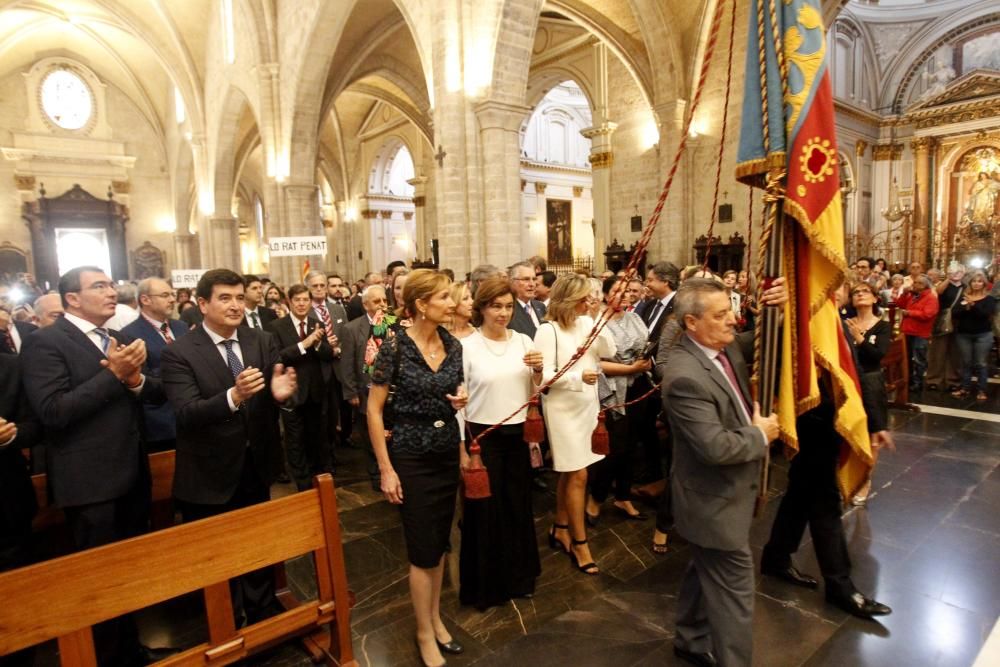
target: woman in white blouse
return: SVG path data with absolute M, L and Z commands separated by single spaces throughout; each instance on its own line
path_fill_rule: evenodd
M 533 517 L 530 452 L 522 432 L 527 410 L 520 410 L 515 417 L 480 441 L 482 457 L 490 480 L 491 498 L 464 501 L 460 561 L 460 602 L 482 609 L 504 603 L 513 598 L 531 596 L 541 570 Z M 527 401 L 541 380 L 542 358 L 529 337 L 507 328 L 513 314 L 514 297 L 508 280 L 494 276 L 484 281 L 478 288 L 472 311 L 473 319 L 481 327 L 462 340 L 464 376 L 469 398 L 465 411 L 466 439 L 460 451 L 463 467 L 468 465 L 467 445 L 470 439 L 511 414 Z
M 587 466 L 604 458 L 591 452 L 591 436 L 596 426 L 599 406 L 597 387 L 600 358 L 613 358 L 616 353 L 616 344 L 605 328 L 582 356 L 550 388 L 542 403 L 553 460 L 553 469 L 560 473 L 557 489 L 557 504 L 555 522 L 549 534 L 550 547 L 567 552 L 580 571 L 594 576 L 600 572 L 587 544 L 584 514 L 587 477 Z M 592 297 L 589 279 L 577 273 L 558 278 L 550 291 L 550 303 L 546 316 L 547 322 L 538 327 L 534 343 L 544 357 L 543 378 L 548 382 L 562 366 L 568 363 L 593 329 L 594 320 L 587 315 Z

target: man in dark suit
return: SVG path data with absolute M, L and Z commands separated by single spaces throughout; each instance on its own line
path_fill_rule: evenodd
M 151 489 L 147 455 L 141 434 L 141 401 L 161 402 L 163 395 L 159 379 L 142 375 L 146 353 L 145 342 L 102 326 L 115 314 L 116 290 L 113 281 L 98 267 L 79 267 L 69 271 L 59 279 L 59 290 L 66 314 L 52 325 L 34 333 L 20 356 L 24 387 L 32 408 L 44 427 L 48 444 L 46 458 L 49 491 L 55 504 L 63 509 L 77 550 L 87 549 L 137 535 L 147 530 Z M 128 616 L 99 626 L 95 634 L 99 663 L 149 660 L 154 655 L 139 645 L 135 625 Z
M 160 278 L 146 278 L 138 284 L 138 296 L 140 315 L 135 321 L 123 328 L 123 333 L 145 342 L 147 353 L 143 371 L 147 377 L 159 378 L 162 350 L 188 332 L 188 328 L 184 323 L 170 318 L 176 299 L 174 290 L 167 281 Z M 143 432 L 148 452 L 156 452 L 175 449 L 176 430 L 173 409 L 166 401 L 155 403 L 143 402 Z
M 386 291 L 381 285 L 375 285 L 363 291 L 362 300 L 365 310 L 365 316 L 349 322 L 343 331 L 343 352 L 341 362 L 344 398 L 352 407 L 357 428 L 368 457 L 367 471 L 374 490 L 380 491 L 380 475 L 368 433 L 366 415 L 366 409 L 371 379 L 369 370 L 373 364 L 373 359 L 366 360 L 369 339 L 373 338 L 373 327 L 380 313 L 385 312 L 387 305 Z
M 9 301 L 3 300 L 0 304 L 0 353 L 13 354 L 20 354 L 25 338 L 31 333 L 37 330 L 37 326 L 28 322 L 13 320 L 13 307 Z
M 778 436 L 777 416 L 763 417 L 750 399 L 747 367 L 739 344 L 735 343 L 736 320 L 723 284 L 710 279 L 688 280 L 675 297 L 674 314 L 685 332 L 664 367 L 663 402 L 673 434 L 674 455 L 671 488 L 677 531 L 691 543 L 692 559 L 680 586 L 674 651 L 680 658 L 699 665 L 745 666 L 751 664 L 754 581 L 749 532 L 759 480 L 760 463 L 770 442 Z
M 363 316 L 365 313 L 361 298 L 361 293 L 355 295 L 350 299 L 346 308 L 347 315 L 349 320 L 353 320 Z M 366 288 L 376 284 L 383 285 L 383 280 L 382 275 L 377 272 L 368 272 L 365 276 L 364 280 Z
M 28 465 L 21 451 L 40 441 L 41 428 L 31 412 L 22 388 L 18 357 L 4 353 L 0 358 L 0 572 L 29 564 L 32 559 L 30 544 L 32 520 L 37 510 L 37 505 Z M 0 658 L 2 667 L 31 667 L 34 662 L 34 647 Z
M 543 321 L 546 310 L 545 305 L 535 299 L 536 285 L 534 268 L 529 262 L 518 262 L 510 267 L 510 280 L 515 299 L 513 314 L 509 323 L 508 328 L 528 336 L 533 339 L 537 328 Z
M 339 339 L 343 328 L 348 322 L 348 316 L 344 306 L 329 298 L 328 281 L 326 274 L 320 271 L 309 271 L 305 278 L 305 284 L 310 292 L 313 315 L 323 325 L 327 340 L 334 356 L 333 363 L 324 366 L 324 379 L 328 386 L 327 428 L 326 432 L 329 445 L 329 459 L 336 466 L 336 457 L 335 452 L 337 445 L 345 446 L 350 433 L 350 409 L 342 399 L 342 372 L 340 368 L 341 346 Z
M 261 330 L 266 330 L 269 323 L 277 319 L 277 315 L 274 310 L 263 305 L 264 299 L 264 292 L 262 282 L 257 276 L 248 274 L 243 276 L 245 289 L 244 316 L 241 325 Z
M 268 500 L 270 486 L 280 468 L 282 459 L 278 419 L 278 407 L 294 397 L 297 388 L 295 370 L 283 368 L 274 337 L 254 329 L 239 326 L 244 316 L 244 286 L 242 276 L 226 269 L 213 269 L 202 275 L 196 290 L 198 304 L 205 321 L 163 351 L 161 365 L 162 383 L 176 415 L 177 434 L 174 494 L 185 522 L 201 519 Z M 272 572 L 268 568 L 232 580 L 235 613 L 251 624 L 278 611 Z
M 333 470 L 327 436 L 327 386 L 333 355 L 322 324 L 312 316 L 312 300 L 307 286 L 298 284 L 289 287 L 290 314 L 269 323 L 267 330 L 276 337 L 282 363 L 296 370 L 298 388 L 294 409 L 282 412 L 285 434 L 285 451 L 291 475 L 300 491 L 310 488 L 313 475 Z

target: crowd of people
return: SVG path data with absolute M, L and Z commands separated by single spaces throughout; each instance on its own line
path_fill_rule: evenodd
M 337 470 L 339 451 L 352 445 L 365 449 L 370 483 L 401 511 L 421 659 L 428 665 L 444 664 L 444 655 L 464 651 L 440 618 L 445 554 L 459 548 L 459 600 L 481 610 L 533 594 L 541 566 L 534 526 L 533 491 L 546 487 L 547 468 L 556 473 L 556 507 L 546 542 L 585 576 L 599 576 L 601 554 L 590 551 L 586 530 L 598 525 L 610 494 L 614 511 L 631 521 L 650 520 L 634 503 L 633 484 L 667 480 L 650 526 L 651 551 L 664 554 L 673 533 L 692 544 L 692 563 L 680 591 L 675 652 L 693 664 L 749 665 L 753 583 L 748 534 L 760 460 L 778 433 L 775 415 L 763 415 L 749 397 L 746 344 L 762 309 L 788 301 L 781 278 L 757 302 L 750 274 L 654 262 L 644 276 L 582 271 L 556 276 L 535 256 L 506 268 L 479 265 L 461 282 L 448 270 L 409 269 L 399 261 L 352 284 L 339 274 L 314 271 L 286 289 L 263 278 L 216 268 L 205 273 L 193 291 L 157 278 L 118 284 L 97 267 L 79 267 L 63 274 L 54 293 L 43 293 L 29 277 L 0 287 L 0 570 L 31 562 L 31 520 L 35 509 L 29 471 L 46 471 L 52 500 L 64 510 L 75 549 L 86 549 L 140 534 L 149 528 L 150 479 L 146 453 L 175 449 L 174 498 L 183 522 L 266 501 L 276 480 L 309 489 L 313 475 Z M 996 323 L 996 290 L 983 272 L 953 264 L 935 275 L 914 261 L 907 276 L 887 274 L 883 263 L 864 257 L 856 261 L 854 278 L 839 291 L 847 340 L 852 342 L 874 446 L 891 446 L 881 361 L 894 335 L 888 313 L 897 312 L 910 351 L 910 386 L 984 399 Z M 799 432 L 825 434 L 792 461 L 788 488 L 763 556 L 763 573 L 811 589 L 819 582 L 794 568 L 791 558 L 809 524 L 829 602 L 865 619 L 891 611 L 858 592 L 851 581 L 835 477 L 837 444 L 832 426 L 832 397 L 800 418 Z M 141 645 L 131 617 L 103 624 L 95 634 L 101 664 L 145 664 L 165 654 Z M 242 623 L 253 623 L 280 611 L 269 571 L 245 574 L 232 586 L 234 609 Z M 479 443 L 492 495 L 461 501 L 461 544 L 449 544 L 463 471 L 470 470 L 472 440 Z M 528 437 L 538 419 L 528 402 L 541 388 L 542 437 Z M 607 454 L 591 445 L 599 421 L 608 432 Z M 608 324 L 583 348 L 598 319 Z

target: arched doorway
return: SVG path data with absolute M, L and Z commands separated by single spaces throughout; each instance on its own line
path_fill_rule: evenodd
M 592 269 L 596 254 L 593 225 L 594 215 L 591 167 L 589 161 L 591 141 L 580 133 L 592 125 L 592 115 L 589 101 L 580 86 L 574 80 L 564 80 L 550 89 L 533 110 L 521 129 L 521 151 L 522 209 L 525 223 L 522 240 L 523 254 L 546 256 L 551 270 L 570 270 L 581 265 Z
M 377 152 L 370 167 L 367 197 L 368 203 L 368 221 L 370 229 L 372 267 L 385 267 L 390 261 L 401 260 L 409 263 L 417 255 L 415 242 L 416 236 L 415 222 L 414 187 L 408 182 L 414 178 L 415 172 L 412 156 L 403 139 L 391 135 Z

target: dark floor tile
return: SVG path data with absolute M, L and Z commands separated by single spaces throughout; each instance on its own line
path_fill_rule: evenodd
M 908 420 L 897 432 L 901 434 L 911 434 L 926 437 L 946 438 L 964 426 L 968 420 L 964 418 L 928 413 L 921 413 Z
M 914 592 L 901 592 L 891 615 L 882 617 L 876 622 L 850 617 L 819 650 L 804 663 L 807 667 L 840 667 L 846 665 L 894 665 L 948 667 L 966 667 L 972 663 L 992 622 L 970 612 Z
M 1000 436 L 1000 422 L 977 420 L 971 420 L 961 429 L 965 432 L 969 432 L 993 435 Z
M 344 543 L 360 538 L 369 536 L 400 524 L 399 508 L 383 501 L 367 506 L 340 512 L 339 514 L 342 525 L 342 539 Z
M 996 503 L 977 498 L 971 497 L 958 505 L 953 514 L 948 517 L 945 521 L 985 532 L 1000 537 L 1000 514 Z
M 823 619 L 781 599 L 769 597 L 759 593 L 755 596 L 753 626 L 754 650 L 754 664 L 766 665 L 770 667 L 798 667 L 838 630 L 838 624 Z
M 992 471 L 995 465 L 974 460 L 939 456 L 935 453 L 917 461 L 898 477 L 895 483 L 909 488 L 920 489 L 933 493 L 955 489 L 970 489 L 984 480 Z
M 665 644 L 665 640 L 636 643 L 612 642 L 602 638 L 583 635 L 559 634 L 544 632 L 523 637 L 490 656 L 476 663 L 476 667 L 509 667 L 514 664 L 535 665 L 571 665 L 575 667 L 598 667 L 634 665 Z
M 963 430 L 955 434 L 934 451 L 934 455 L 956 458 L 963 460 L 984 464 L 992 467 L 1000 463 L 1000 435 L 995 435 L 971 432 Z

